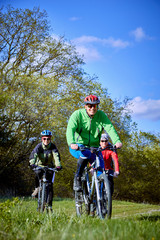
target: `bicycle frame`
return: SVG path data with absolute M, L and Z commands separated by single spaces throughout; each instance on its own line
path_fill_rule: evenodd
M 93 167 L 93 173 L 91 185 L 89 182 L 89 176 L 87 176 L 88 174 L 86 176 L 88 189 L 89 195 L 89 200 L 90 204 L 93 204 L 94 200 L 96 200 L 98 210 L 97 208 L 97 214 L 98 214 L 100 218 L 104 218 L 103 217 L 101 213 L 101 208 L 102 196 L 100 186 L 100 176 L 103 175 L 101 174 L 106 175 L 105 171 L 103 170 L 99 177 L 97 176 L 98 172 L 98 167 L 95 167 L 96 165 L 98 166 L 99 162 L 99 158 L 96 154 L 96 160 L 89 168 L 89 169 Z M 96 199 L 94 199 L 95 195 L 95 190 L 96 192 Z
M 111 197 L 110 190 L 106 173 L 104 169 L 101 169 L 102 173 L 98 177 L 97 174 L 99 169 L 100 163 L 99 165 L 100 161 L 98 154 L 100 150 L 100 148 L 92 148 L 92 150 L 96 155 L 96 160 L 92 163 L 90 167 L 85 167 L 84 172 L 82 179 L 82 182 L 84 182 L 83 187 L 83 191 L 80 193 L 76 193 L 76 191 L 75 190 L 76 206 L 76 211 L 78 216 L 81 216 L 83 213 L 82 209 L 83 207 L 83 201 L 87 207 L 90 209 L 90 204 L 93 204 L 95 195 L 96 192 L 96 200 L 97 214 L 101 219 L 105 217 L 106 213 L 108 215 L 108 219 L 111 215 L 111 210 L 107 212 L 102 209 L 104 204 L 102 203 L 103 199 L 103 193 L 102 195 L 100 186 L 102 182 L 106 186 L 104 186 L 106 193 L 109 197 L 109 203 L 111 207 Z M 93 171 L 92 180 L 90 184 L 89 177 L 89 171 L 92 167 Z M 86 149 L 87 148 L 83 148 L 83 147 L 79 149 L 82 151 Z M 105 200 L 108 202 L 108 199 Z M 87 188 L 87 192 L 86 190 L 85 188 Z M 86 212 L 89 213 L 89 211 Z

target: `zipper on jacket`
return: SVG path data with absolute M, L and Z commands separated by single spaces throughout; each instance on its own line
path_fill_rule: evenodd
M 89 148 L 90 146 L 90 137 L 91 127 L 91 123 L 92 119 L 90 119 L 90 123 L 89 134 Z
M 82 131 L 82 129 L 81 127 L 79 134 L 77 138 L 77 143 L 78 141 L 78 140 Z
M 98 134 L 99 142 L 100 144 L 100 139 L 101 137 L 99 127 L 98 130 Z

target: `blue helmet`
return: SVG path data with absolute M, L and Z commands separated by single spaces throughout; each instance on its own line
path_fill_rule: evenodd
M 52 135 L 51 131 L 47 130 L 43 130 L 41 133 L 41 136 L 52 136 Z

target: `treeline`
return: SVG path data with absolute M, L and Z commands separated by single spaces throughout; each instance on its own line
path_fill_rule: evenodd
M 142 132 L 138 133 L 129 113 L 126 108 L 128 101 L 127 97 L 122 101 L 113 100 L 108 93 L 107 89 L 103 88 L 96 77 L 89 76 L 83 69 L 84 62 L 82 57 L 78 55 L 74 46 L 62 37 L 55 38 L 51 36 L 51 31 L 46 12 L 36 8 L 32 10 L 28 9 L 15 9 L 10 6 L 0 10 L 0 97 L 1 114 L 0 119 L 0 195 L 21 195 L 25 196 L 30 194 L 34 187 L 34 174 L 28 167 L 28 160 L 30 152 L 40 140 L 40 132 L 44 129 L 48 129 L 52 131 L 53 135 L 53 140 L 56 144 L 60 152 L 62 161 L 63 171 L 59 172 L 56 176 L 54 192 L 56 196 L 63 197 L 72 197 L 73 175 L 76 168 L 76 161 L 69 153 L 65 135 L 66 131 L 67 122 L 72 112 L 77 109 L 83 107 L 83 102 L 85 95 L 94 94 L 98 95 L 101 101 L 100 107 L 109 117 L 118 132 L 123 143 L 123 148 L 118 152 L 121 172 L 119 178 L 115 180 L 115 198 L 147 202 L 158 203 L 160 198 L 160 188 L 158 187 L 160 180 L 160 148 L 159 144 L 160 136 Z

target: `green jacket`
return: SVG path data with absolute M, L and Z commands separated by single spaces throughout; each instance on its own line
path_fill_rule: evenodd
M 86 146 L 98 147 L 100 142 L 100 138 L 103 130 L 105 130 L 109 135 L 111 139 L 113 144 L 116 144 L 117 142 L 121 142 L 119 137 L 116 131 L 111 122 L 103 111 L 99 110 L 96 113 L 93 118 L 90 118 L 87 113 L 85 109 L 80 109 L 78 110 L 74 111 L 70 118 L 68 123 L 66 135 L 67 139 L 67 142 L 69 146 L 73 143 L 80 143 Z

